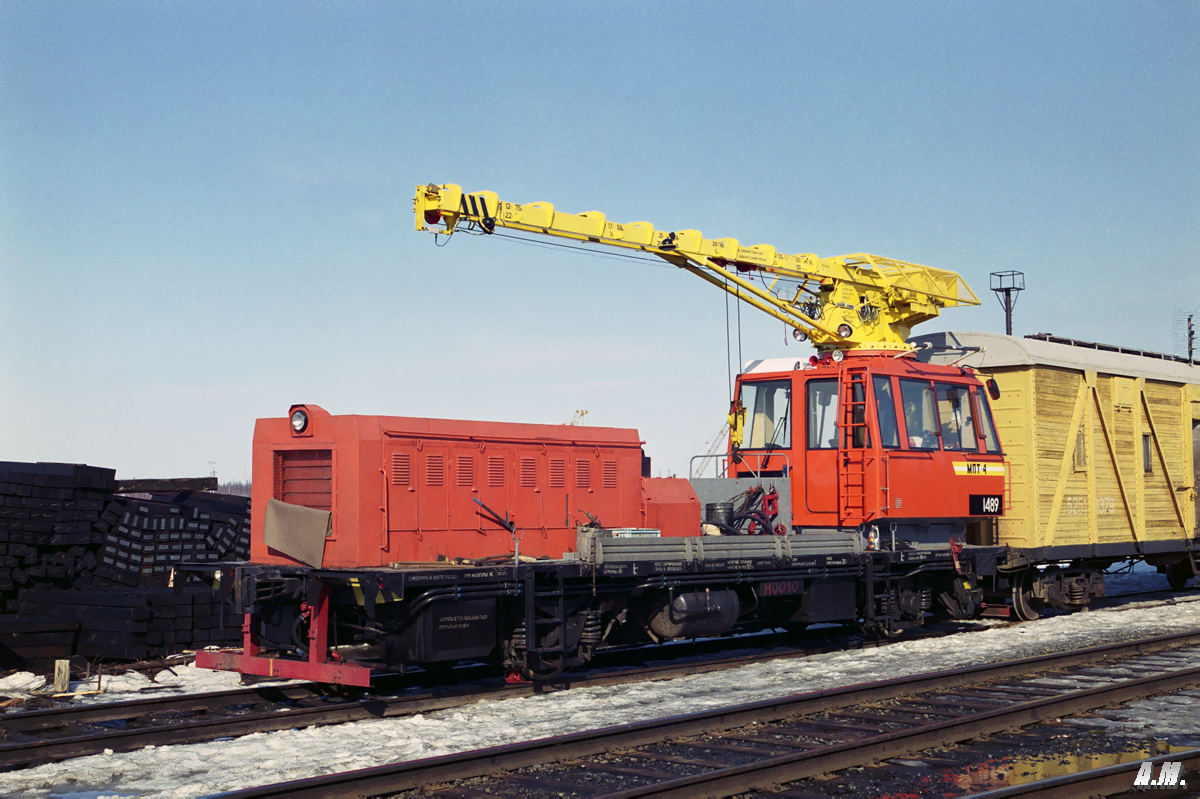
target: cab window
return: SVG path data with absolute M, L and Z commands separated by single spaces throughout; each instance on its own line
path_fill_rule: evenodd
M 837 380 L 809 380 L 806 386 L 807 445 L 809 449 L 836 449 L 838 445 L 838 409 Z
M 873 379 L 874 395 L 881 443 L 884 448 L 898 448 L 900 444 L 899 430 L 892 382 L 890 377 L 875 375 Z
M 987 397 L 981 390 L 975 393 L 978 406 L 978 420 L 983 439 L 986 452 L 996 454 L 1000 453 L 1001 449 Z
M 942 445 L 944 450 L 967 451 L 978 451 L 978 441 L 975 431 L 969 387 L 942 383 L 936 383 L 936 389 Z
M 938 450 L 938 426 L 934 393 L 931 384 L 926 381 L 910 379 L 900 379 L 900 388 L 907 442 L 910 449 L 925 450 Z
M 741 390 L 741 403 L 746 412 L 746 429 L 743 436 L 743 449 L 791 448 L 790 430 L 791 398 L 790 381 L 762 381 L 743 384 Z

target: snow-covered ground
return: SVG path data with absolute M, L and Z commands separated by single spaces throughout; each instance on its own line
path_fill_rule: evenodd
M 979 625 L 976 631 L 941 638 L 900 642 L 876 649 L 822 654 L 802 659 L 778 660 L 716 673 L 658 682 L 590 688 L 497 701 L 417 716 L 251 735 L 233 740 L 96 756 L 0 775 L 0 795 L 49 797 L 188 797 L 514 742 L 874 680 L 1157 635 L 1200 630 L 1200 595 L 1177 594 L 1174 602 L 1152 600 L 1010 626 Z M 1133 590 L 1133 581 L 1149 580 L 1151 587 L 1162 587 L 1163 577 L 1132 574 L 1128 588 L 1119 578 L 1110 580 L 1110 594 Z
M 232 672 L 219 672 L 188 665 L 170 666 L 150 675 L 135 671 L 120 672 L 116 666 L 111 674 L 94 675 L 89 679 L 71 681 L 69 691 L 73 695 L 65 698 L 76 704 L 130 700 L 146 695 L 158 696 L 221 691 L 241 688 L 240 675 Z M 43 694 L 53 696 L 52 687 L 46 678 L 27 672 L 17 672 L 0 680 L 0 696 L 19 697 Z M 290 681 L 272 681 L 264 684 L 284 684 Z M 8 708 L 8 712 L 19 712 L 20 706 Z

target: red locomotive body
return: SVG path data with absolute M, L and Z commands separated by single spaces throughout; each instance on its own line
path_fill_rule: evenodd
M 655 528 L 667 536 L 700 534 L 699 504 L 685 479 L 646 477 L 638 432 L 628 429 L 349 415 L 334 417 L 316 405 L 293 406 L 288 418 L 259 419 L 255 427 L 252 561 L 265 564 L 295 564 L 297 559 L 269 546 L 263 533 L 270 499 L 331 513 L 322 562 L 308 564 L 328 568 L 358 568 L 459 558 L 479 559 L 513 554 L 514 544 L 509 533 L 483 506 L 517 525 L 521 555 L 556 558 L 575 547 L 577 526 L 594 518 L 608 528 Z

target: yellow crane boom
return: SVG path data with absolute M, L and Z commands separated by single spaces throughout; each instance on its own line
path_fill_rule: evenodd
M 547 201 L 518 204 L 500 200 L 496 193 L 487 191 L 467 193 L 455 184 L 417 186 L 414 202 L 416 229 L 449 234 L 461 229 L 489 234 L 500 228 L 646 252 L 686 270 L 776 318 L 812 340 L 819 349 L 908 351 L 906 342 L 912 327 L 939 315 L 941 308 L 981 303 L 958 273 L 868 254 L 821 257 L 811 254 L 787 255 L 766 244 L 743 246 L 734 238 L 707 239 L 697 230 L 661 231 L 648 222 L 614 223 L 597 210 L 576 214 L 560 213 Z

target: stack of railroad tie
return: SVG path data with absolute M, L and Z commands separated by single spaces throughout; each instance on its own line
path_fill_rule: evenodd
M 210 562 L 247 559 L 249 552 L 249 498 L 190 491 L 139 497 L 118 495 L 114 470 L 76 464 L 0 462 L 0 602 L 9 616 L 0 616 L 0 667 L 31 668 L 50 660 L 77 655 L 92 658 L 140 659 L 236 640 L 241 621 L 222 613 L 218 598 L 211 589 L 193 583 L 168 590 L 172 567 L 181 562 Z
M 142 660 L 176 654 L 187 649 L 236 643 L 240 638 L 241 618 L 232 616 L 211 589 L 199 586 L 179 589 L 164 588 L 154 589 L 88 591 L 70 590 L 27 590 L 21 592 L 17 619 L 27 616 L 49 616 L 78 623 L 80 630 L 74 654 L 87 658 Z
M 101 518 L 112 501 L 117 485 L 114 470 L 73 464 L 0 462 L 0 598 L 11 599 L 19 588 L 32 586 L 65 587 L 73 584 L 81 575 L 88 574 L 97 566 L 96 551 L 103 541 L 105 525 Z
M 173 565 L 183 562 L 203 563 L 230 560 L 245 560 L 249 554 L 249 498 L 187 491 L 175 494 L 153 494 L 149 499 L 117 498 L 104 514 L 108 529 L 104 537 L 93 582 L 88 587 L 112 584 L 136 587 L 167 587 Z

